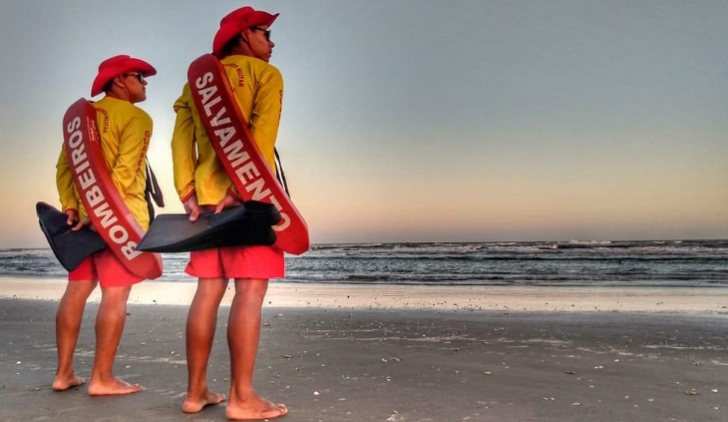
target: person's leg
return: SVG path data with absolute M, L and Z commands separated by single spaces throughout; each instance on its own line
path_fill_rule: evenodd
M 76 376 L 73 363 L 73 357 L 79 334 L 84 311 L 87 299 L 98 283 L 93 280 L 75 280 L 69 282 L 65 292 L 59 304 L 56 316 L 56 339 L 58 358 L 58 364 L 56 376 L 51 387 L 57 391 L 61 391 L 84 384 L 85 379 Z
M 224 278 L 200 278 L 195 296 L 189 310 L 186 327 L 186 348 L 188 375 L 188 385 L 187 396 L 182 406 L 183 412 L 190 413 L 199 412 L 205 406 L 222 402 L 225 398 L 225 394 L 209 391 L 207 384 L 207 368 L 216 329 L 218 309 L 227 287 L 228 280 Z
M 91 396 L 104 395 L 115 395 L 135 393 L 142 389 L 139 385 L 126 382 L 114 377 L 113 372 L 113 366 L 117 351 L 124 328 L 126 318 L 128 297 L 132 286 L 122 286 L 106 287 L 102 286 L 102 297 L 96 320 L 96 350 L 93 369 L 88 391 Z
M 268 283 L 268 279 L 243 279 L 235 278 L 236 292 L 231 307 L 228 325 L 228 343 L 230 351 L 231 365 L 231 384 L 229 404 L 226 411 L 228 418 L 232 420 L 243 420 L 268 419 L 282 416 L 287 413 L 287 408 L 281 404 L 275 404 L 260 397 L 253 389 L 253 375 L 260 337 L 261 317 L 261 310 Z

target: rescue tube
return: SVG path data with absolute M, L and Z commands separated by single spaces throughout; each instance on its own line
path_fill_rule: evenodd
M 202 122 L 217 156 L 238 192 L 245 201 L 254 200 L 273 204 L 281 214 L 281 220 L 274 228 L 277 238 L 275 245 L 285 252 L 298 255 L 309 250 L 309 235 L 306 222 L 288 197 L 260 152 L 250 132 L 237 102 L 233 96 L 227 76 L 221 63 L 210 53 L 201 56 L 190 65 L 187 76 L 193 99 Z
M 68 217 L 56 208 L 44 202 L 37 202 L 36 211 L 41 229 L 49 243 L 54 254 L 62 266 L 68 271 L 73 271 L 85 259 L 93 254 L 107 248 L 106 242 L 98 234 L 86 226 L 77 231 L 72 231 L 72 227 L 67 224 Z
M 138 251 L 136 247 L 145 233 L 120 196 L 114 185 L 103 157 L 96 117 L 96 110 L 89 102 L 82 98 L 75 102 L 66 112 L 63 123 L 65 151 L 79 197 L 86 209 L 94 227 L 115 255 L 131 273 L 146 279 L 153 279 L 162 275 L 162 263 L 160 255 Z
M 142 251 L 165 252 L 187 252 L 220 247 L 250 245 L 273 245 L 276 240 L 276 236 L 272 226 L 280 221 L 280 214 L 274 205 L 255 201 L 249 201 L 240 206 L 224 210 L 218 214 L 211 212 L 202 213 L 195 222 L 189 222 L 189 214 L 163 214 L 156 217 L 137 249 Z

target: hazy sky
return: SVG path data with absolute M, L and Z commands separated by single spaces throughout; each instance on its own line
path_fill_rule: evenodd
M 254 7 L 282 14 L 272 27 L 276 45 L 271 62 L 281 70 L 287 87 L 278 145 L 295 202 L 308 222 L 313 242 L 675 239 L 728 238 L 728 1 L 508 0 L 496 1 L 368 0 L 282 0 L 250 2 Z M 189 62 L 209 50 L 221 16 L 246 3 L 223 0 L 0 0 L 0 58 L 0 123 L 4 153 L 0 155 L 1 198 L 6 212 L 0 230 L 0 247 L 45 246 L 33 209 L 37 200 L 58 204 L 54 167 L 62 142 L 61 121 L 67 107 L 79 97 L 87 97 L 99 62 L 115 54 L 129 54 L 150 61 L 160 72 L 149 80 L 147 101 L 139 105 L 155 119 L 150 157 L 170 205 L 162 212 L 182 212 L 173 186 L 169 143 L 174 122 L 173 103 L 181 92 Z

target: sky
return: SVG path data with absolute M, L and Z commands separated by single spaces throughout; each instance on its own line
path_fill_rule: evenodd
M 275 47 L 271 63 L 281 70 L 285 83 L 284 109 L 277 143 L 294 202 L 308 222 L 312 243 L 366 242 L 693 239 L 728 238 L 728 1 L 628 0 L 461 0 L 448 2 L 428 0 L 283 0 L 242 3 L 225 0 L 0 0 L 0 121 L 2 153 L 0 157 L 0 195 L 5 213 L 0 229 L 0 247 L 46 247 L 33 208 L 38 200 L 58 205 L 54 168 L 62 143 L 61 120 L 68 106 L 79 98 L 87 97 L 99 63 L 112 55 L 127 54 L 149 61 L 158 71 L 147 87 L 148 100 L 138 105 L 154 118 L 154 131 L 149 156 L 169 205 L 162 212 L 183 212 L 173 185 L 170 142 L 175 116 L 171 106 L 181 92 L 189 62 L 209 51 L 221 17 L 244 4 L 281 14 L 272 27 Z

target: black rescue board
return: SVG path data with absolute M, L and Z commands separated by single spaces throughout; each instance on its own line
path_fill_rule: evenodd
M 196 222 L 189 222 L 189 214 L 162 214 L 157 216 L 138 246 L 137 250 L 152 252 L 185 252 L 230 246 L 255 245 L 273 245 L 277 239 L 272 226 L 280 221 L 281 215 L 274 205 L 255 201 L 249 201 L 240 206 L 227 209 L 218 214 L 210 212 L 201 213 Z

